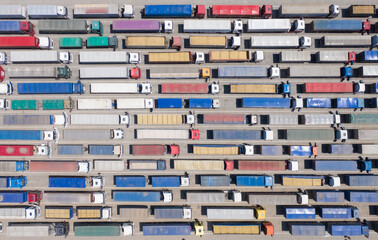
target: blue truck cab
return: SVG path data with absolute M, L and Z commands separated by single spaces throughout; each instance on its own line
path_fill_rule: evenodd
M 0 177 L 0 187 L 3 188 L 19 188 L 21 189 L 22 187 L 26 186 L 27 182 L 27 178 L 23 176 L 19 176 L 17 177 Z
M 342 67 L 341 70 L 341 77 L 352 77 L 353 75 L 353 71 L 352 67 Z
M 287 84 L 283 83 L 279 85 L 279 93 L 286 94 L 290 94 L 291 92 L 291 85 L 287 83 L 285 83 Z

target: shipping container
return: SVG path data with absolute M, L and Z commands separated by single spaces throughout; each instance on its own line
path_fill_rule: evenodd
M 374 5 L 351 5 L 348 9 L 349 16 L 354 17 L 365 17 L 372 16 L 376 14 L 376 6 Z
M 170 187 L 180 187 L 181 185 L 181 180 L 182 178 L 178 176 L 151 176 L 150 178 L 152 187 L 165 187 L 163 188 Z
M 298 194 L 293 192 L 270 192 L 266 193 L 260 192 L 258 193 L 251 193 L 247 194 L 248 198 L 248 203 L 252 205 L 295 205 L 299 203 L 302 204 L 307 204 L 306 197 L 308 196 L 306 195 L 301 198 L 301 195 Z
M 162 156 L 166 154 L 172 154 L 172 150 L 176 151 L 178 150 L 179 152 L 179 146 L 177 145 L 149 145 L 145 144 L 147 145 L 131 145 L 130 148 L 130 154 L 137 156 Z
M 364 77 L 377 77 L 378 75 L 378 67 L 376 66 L 363 66 L 358 69 L 359 71 L 359 76 Z
M 242 107 L 245 108 L 290 108 L 290 99 L 288 98 L 242 98 Z
M 316 171 L 356 171 L 360 170 L 363 171 L 363 170 L 367 171 L 371 170 L 371 162 L 367 161 L 366 162 L 349 160 L 317 160 L 313 162 L 313 169 Z
M 111 208 L 107 207 L 78 207 L 76 210 L 77 218 L 80 219 L 110 219 L 111 215 Z
M 315 54 L 316 59 L 316 62 L 323 63 L 339 62 L 342 63 L 355 62 L 356 60 L 356 55 L 354 52 L 344 51 L 320 51 Z
M 323 186 L 325 181 L 325 180 L 324 176 L 304 175 L 283 175 L 282 178 L 282 185 L 285 186 Z
M 84 188 L 87 186 L 86 179 L 85 177 L 63 177 L 49 176 L 49 188 Z
M 33 130 L 0 130 L 0 140 L 53 140 L 58 136 L 56 132 L 54 131 Z
M 0 39 L 0 48 L 5 49 L 52 49 L 53 47 L 53 41 L 48 37 L 23 36 L 1 36 Z
M 130 122 L 130 118 L 128 114 L 126 113 L 125 115 L 107 114 L 72 114 L 69 116 L 70 124 L 73 125 L 117 125 L 124 124 L 128 125 Z
M 88 154 L 91 155 L 114 155 L 121 156 L 123 152 L 123 146 L 121 145 L 88 145 Z
M 212 62 L 241 62 L 250 61 L 250 55 L 249 51 L 210 51 L 209 54 L 209 61 Z
M 215 192 L 205 191 L 207 192 L 201 191 L 197 191 L 199 192 L 186 192 L 186 196 L 187 202 L 194 203 L 219 203 L 226 202 L 225 192 Z
M 191 227 L 189 223 L 146 223 L 142 225 L 143 232 L 143 236 L 160 236 L 175 235 L 173 236 L 190 235 L 191 233 Z
M 307 17 L 311 18 L 324 17 L 336 17 L 338 16 L 340 12 L 340 8 L 338 5 L 318 4 L 314 3 L 316 4 L 282 4 L 279 9 L 279 16 L 282 17 Z
M 364 51 L 359 54 L 360 58 L 361 61 L 364 62 L 378 62 L 378 51 Z
M 299 121 L 298 122 L 299 116 L 297 115 L 285 115 L 271 114 L 269 115 L 268 116 L 268 124 L 273 125 L 281 125 L 279 124 L 288 125 L 298 125 Z
M 136 129 L 135 132 L 135 139 L 199 139 L 199 132 L 198 130 L 176 129 Z
M 332 66 L 317 66 L 319 65 L 311 66 L 306 66 L 300 65 L 302 66 L 297 65 L 299 66 L 290 66 L 288 69 L 288 73 L 289 77 L 294 78 L 329 78 L 333 77 L 334 78 L 338 78 L 341 76 L 340 67 Z
M 184 18 L 191 17 L 192 15 L 192 5 L 145 5 L 143 13 L 144 18 L 145 17 L 158 18 Z
M 183 32 L 186 33 L 229 33 L 232 31 L 231 26 L 231 21 L 227 20 L 184 20 L 183 28 Z
M 374 124 L 378 123 L 378 114 L 360 114 L 362 113 L 357 114 L 351 113 L 353 114 L 346 114 L 346 123 L 357 124 Z
M 62 223 L 55 223 L 57 224 L 51 223 L 39 223 L 35 224 L 25 223 L 26 224 L 20 223 L 10 223 L 7 227 L 7 236 L 10 237 L 38 237 L 61 236 L 66 236 L 68 232 L 68 227 L 66 224 Z
M 161 30 L 161 24 L 159 20 L 113 20 L 111 26 L 111 32 L 124 33 L 135 33 L 160 32 Z
M 33 145 L 0 145 L 0 156 L 24 156 L 43 155 L 48 155 L 49 149 L 46 145 L 35 146 Z
M 218 108 L 220 107 L 219 103 L 219 99 L 214 99 L 206 98 L 208 99 L 193 98 L 189 98 L 188 101 L 188 108 L 201 108 L 203 109 L 208 108 L 206 109 L 214 108 Z
M 145 219 L 149 217 L 149 208 L 146 206 L 135 206 L 131 207 L 119 207 L 118 209 L 119 213 L 118 216 L 123 219 Z
M 129 62 L 128 53 L 123 51 L 100 51 L 102 52 L 94 51 L 86 51 L 82 52 L 79 52 L 79 63 L 82 64 L 100 64 L 104 63 L 109 64 L 128 64 Z
M 45 207 L 45 218 L 48 219 L 71 219 L 73 216 L 73 207 L 54 207 L 48 206 L 50 207 Z
M 325 236 L 325 229 L 326 231 L 325 225 L 316 223 L 291 223 L 290 226 L 290 234 L 294 236 Z
M 90 67 L 86 67 L 88 68 L 81 67 L 79 70 L 79 78 L 82 79 L 125 79 L 129 78 L 129 72 L 128 68 L 124 67 L 95 67 L 97 68 Z M 136 86 L 138 85 L 136 84 L 130 84 Z M 119 85 L 122 86 L 122 84 Z M 125 85 L 128 86 L 130 85 Z
M 60 144 L 57 146 L 58 154 L 59 155 L 82 155 L 84 153 L 84 149 L 83 145 L 64 145 Z
M 256 235 L 260 234 L 261 230 L 261 225 L 259 224 L 242 224 L 228 223 L 230 224 L 222 223 L 215 223 L 211 226 L 213 226 L 213 233 L 216 234 L 243 234 Z
M 66 124 L 66 121 L 64 115 L 3 115 L 3 125 L 62 125 Z
M 140 48 L 144 49 L 157 48 L 167 48 L 169 44 L 168 43 L 165 36 L 126 36 L 125 41 L 125 46 L 128 48 Z
M 28 164 L 30 164 L 29 169 L 30 172 L 47 172 L 51 173 L 58 172 L 87 172 L 90 170 L 90 166 L 88 162 L 86 161 L 56 161 L 58 160 L 52 161 L 41 161 L 33 160 Z
M 204 171 L 208 170 L 215 171 L 224 171 L 226 166 L 225 162 L 221 160 L 174 160 L 174 164 L 173 168 L 174 170 L 191 171 L 195 170 L 196 171 Z M 227 170 L 233 170 L 231 169 L 226 169 Z
M 113 109 L 113 103 L 112 99 L 78 99 L 77 102 L 77 109 L 80 110 L 109 110 Z
M 1 199 L 0 200 L 1 203 L 24 203 L 28 201 L 28 192 L 22 191 L 14 192 L 13 190 L 12 192 L 8 191 L 6 192 L 2 191 L 0 194 Z
M 118 40 L 116 36 L 111 37 L 101 36 L 97 36 L 93 37 L 88 37 L 86 43 L 86 47 L 89 48 L 111 48 L 116 49 L 118 46 Z
M 189 46 L 193 48 L 226 48 L 227 46 L 227 38 L 224 36 L 190 36 L 189 39 Z
M 360 108 L 364 108 L 364 99 L 356 98 L 337 98 L 336 101 L 336 107 L 339 108 L 356 108 L 354 109 Z
M 268 93 L 273 94 L 277 93 L 288 94 L 291 92 L 291 85 L 289 84 L 230 84 L 230 93 L 236 93 L 240 94 L 247 93 L 252 93 L 261 94 Z
M 220 67 L 222 66 L 218 67 L 217 76 L 219 78 L 267 78 L 268 76 L 268 71 L 266 67 L 260 66 L 252 67 L 246 66 Z
M 79 94 L 84 93 L 84 85 L 79 82 L 78 83 L 60 82 L 58 83 L 18 83 L 17 86 L 17 90 L 19 94 Z

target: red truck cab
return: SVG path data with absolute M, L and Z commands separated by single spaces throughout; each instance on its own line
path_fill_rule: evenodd
M 226 171 L 230 171 L 234 170 L 234 161 L 232 160 L 226 160 L 224 161 L 225 165 L 225 169 Z
M 27 196 L 28 200 L 28 203 L 31 204 L 35 204 L 39 205 L 42 197 L 42 195 L 40 191 L 31 191 L 30 192 L 29 191 Z
M 140 69 L 136 67 L 132 68 L 130 70 L 130 75 L 132 79 L 140 79 L 141 77 Z
M 178 156 L 180 153 L 180 149 L 179 145 L 171 145 L 169 146 L 170 152 L 171 153 L 169 154 Z
M 196 17 L 199 18 L 204 18 L 206 14 L 206 9 L 205 5 L 196 5 Z
M 192 140 L 198 140 L 200 136 L 199 131 L 199 130 L 194 129 L 190 129 L 190 135 Z
M 3 81 L 5 77 L 5 73 L 4 69 L 0 66 L 0 82 L 2 82 Z
M 29 21 L 20 21 L 20 30 L 25 33 L 29 34 L 30 36 L 34 36 L 35 32 L 34 29 L 34 25 Z
M 271 17 L 272 16 L 272 12 L 273 10 L 272 5 L 263 5 L 261 8 L 261 17 L 266 19 Z
M 370 32 L 371 28 L 371 24 L 370 21 L 363 21 L 362 24 L 362 32 Z

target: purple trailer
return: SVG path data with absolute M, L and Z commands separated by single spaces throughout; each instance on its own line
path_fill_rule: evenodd
M 133 33 L 137 33 L 156 32 L 160 32 L 161 28 L 161 24 L 159 20 L 113 20 L 112 23 L 112 32 Z

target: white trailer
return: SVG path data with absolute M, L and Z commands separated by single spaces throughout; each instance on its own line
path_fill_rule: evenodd
M 377 77 L 378 75 L 378 66 L 370 65 L 368 66 L 363 66 L 359 68 L 360 74 L 360 76 L 365 77 Z
M 303 121 L 305 125 L 330 125 L 340 123 L 340 115 L 326 114 L 307 114 L 303 115 Z
M 252 36 L 251 39 L 251 48 L 298 48 L 298 47 L 302 48 L 306 48 L 311 47 L 311 38 L 309 37 L 287 36 Z
M 74 4 L 73 10 L 73 14 L 74 18 L 119 18 L 121 15 L 121 10 L 118 4 Z
M 11 225 L 7 226 L 6 230 L 8 238 L 9 237 L 47 237 L 52 236 L 55 232 L 52 224 L 37 224 L 39 225 L 33 224 L 13 224 L 15 225 Z
M 79 53 L 79 63 L 82 64 L 105 64 L 103 63 L 110 64 L 125 64 L 129 63 L 128 59 L 128 55 L 126 52 L 122 51 L 97 51 L 93 52 L 89 51 L 84 51 Z
M 3 219 L 34 219 L 40 215 L 40 207 L 38 206 L 31 206 L 29 207 L 4 207 L 0 208 L 0 218 Z
M 359 144 L 358 150 L 360 154 L 374 155 L 378 155 L 378 145 L 370 144 L 361 144 L 360 146 Z
M 28 14 L 29 18 L 34 19 L 43 19 L 47 18 L 48 19 L 65 18 L 69 18 L 69 14 L 68 10 L 65 6 L 49 5 L 29 5 L 27 6 L 28 10 Z
M 348 62 L 349 58 L 349 52 L 347 51 L 320 51 L 316 53 L 316 62 L 339 62 L 343 63 Z
M 321 42 L 324 48 L 325 47 L 370 47 L 372 44 L 371 37 L 369 36 L 344 36 L 346 35 L 339 36 L 335 35 L 337 36 L 325 36 L 321 38 Z
M 78 99 L 77 102 L 77 109 L 80 110 L 109 110 L 113 109 L 113 101 L 110 99 Z
M 209 207 L 205 210 L 207 211 L 207 218 L 210 219 L 216 219 L 221 220 L 225 219 L 232 220 L 253 220 L 254 218 L 254 209 L 250 208 L 238 208 L 232 207 L 234 208 L 219 208 Z
M 270 125 L 278 125 L 282 124 L 283 125 L 298 125 L 298 115 L 294 115 L 274 114 L 270 114 L 268 120 Z
M 248 32 L 286 32 L 290 31 L 291 28 L 291 24 L 289 19 L 250 19 L 252 20 L 248 20 L 247 31 Z
M 124 79 L 129 78 L 129 72 L 128 68 L 124 67 L 94 67 L 96 68 L 91 67 L 89 68 L 80 68 L 79 71 L 79 78 L 82 79 Z
M 188 129 L 136 129 L 136 134 L 135 138 L 138 139 L 189 139 L 190 135 Z
M 140 83 L 142 84 L 134 83 L 91 83 L 90 88 L 90 92 L 94 94 L 119 94 L 138 93 L 149 94 L 152 92 L 150 83 Z
M 232 29 L 231 28 L 231 21 L 227 20 L 184 20 L 183 29 L 184 33 L 230 33 Z
M 25 7 L 21 5 L 1 5 L 0 10 L 0 19 L 25 19 L 27 15 L 26 12 L 26 7 Z
M 311 53 L 307 51 L 282 51 L 284 52 L 280 52 L 279 58 L 280 62 L 284 63 L 295 62 L 311 62 Z
M 126 170 L 126 165 L 124 161 L 122 160 L 94 160 L 94 171 L 122 171 Z
M 288 69 L 288 73 L 289 77 L 296 78 L 302 78 L 307 77 L 311 78 L 330 77 L 339 78 L 340 76 L 340 67 L 336 66 L 321 66 L 315 65 L 317 66 L 309 65 L 311 66 L 305 65 L 307 66 L 301 65 L 297 65 L 299 66 L 290 66 Z
M 56 67 L 39 67 L 35 66 L 37 67 L 13 67 L 8 69 L 7 73 L 10 78 L 56 78 L 60 77 L 59 75 L 59 71 L 60 69 Z M 67 66 L 65 69 L 69 71 Z
M 154 107 L 154 101 L 153 99 L 137 98 L 129 98 L 125 99 L 116 99 L 115 102 L 115 108 L 118 109 L 153 109 Z
M 125 115 L 107 114 L 71 114 L 70 117 L 70 124 L 73 125 L 117 125 L 124 124 L 128 125 L 130 122 L 130 117 L 126 112 Z
M 61 63 L 59 62 L 66 63 L 72 63 L 73 61 L 73 57 L 71 53 L 69 52 L 47 51 L 40 51 L 30 50 L 28 51 L 11 51 L 10 54 L 10 61 L 13 63 Z

